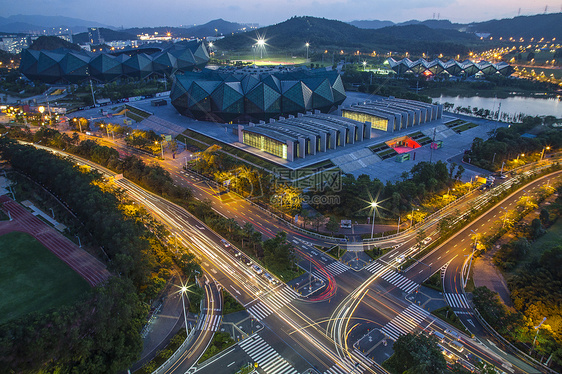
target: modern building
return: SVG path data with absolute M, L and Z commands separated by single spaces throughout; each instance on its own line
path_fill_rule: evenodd
M 334 115 L 326 114 L 315 111 L 315 113 L 300 114 L 296 117 L 291 115 L 287 118 L 281 117 L 278 121 L 271 120 L 268 124 L 262 121 L 260 124 L 238 125 L 239 142 L 289 161 L 293 161 L 297 158 L 304 158 L 309 155 L 315 155 L 320 152 L 335 149 L 366 140 L 371 138 L 371 128 L 363 123 Z
M 104 43 L 104 39 L 102 38 L 100 33 L 100 29 L 95 27 L 91 27 L 93 28 L 88 28 L 88 39 L 90 44 L 93 45 L 99 45 Z
M 60 49 L 51 51 L 24 49 L 21 55 L 20 71 L 29 79 L 50 83 L 77 83 L 91 79 L 101 82 L 107 82 L 123 78 L 143 79 L 153 75 L 161 76 L 190 71 L 203 68 L 209 60 L 208 50 L 202 42 L 192 41 L 191 42 L 165 43 L 150 45 L 145 45 L 140 48 L 133 48 L 116 50 L 112 52 L 104 52 L 92 53 L 84 50 L 78 51 Z
M 265 121 L 282 116 L 295 115 L 315 110 L 326 113 L 337 108 L 346 98 L 344 87 L 339 74 L 335 71 L 328 71 L 324 69 L 309 70 L 305 68 L 264 70 L 258 68 L 242 70 L 224 69 L 212 70 L 206 69 L 200 73 L 187 73 L 175 76 L 170 95 L 172 104 L 180 114 L 200 120 L 228 123 L 244 123 Z
M 412 100 L 400 99 L 391 97 L 373 101 L 368 101 L 346 107 L 338 108 L 341 112 L 342 117 L 365 123 L 374 129 L 391 132 L 408 128 L 419 125 L 442 118 L 443 110 L 443 106 L 439 104 L 430 104 Z
M 496 74 L 507 76 L 511 75 L 514 70 L 512 66 L 504 62 L 492 63 L 486 61 L 482 61 L 475 63 L 469 60 L 462 62 L 451 60 L 444 62 L 438 59 L 428 61 L 424 59 L 420 59 L 413 61 L 407 58 L 397 61 L 392 58 L 388 58 L 384 63 L 388 65 L 399 75 L 414 75 L 437 76 L 443 75 L 450 76 L 469 76 L 482 75 L 486 76 Z

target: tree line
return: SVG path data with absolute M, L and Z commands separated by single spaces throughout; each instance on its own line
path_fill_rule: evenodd
M 43 314 L 34 313 L 0 326 L 0 365 L 9 371 L 26 371 L 111 373 L 123 370 L 136 359 L 143 347 L 139 333 L 146 320 L 149 302 L 156 297 L 170 276 L 170 270 L 176 263 L 185 269 L 187 265 L 185 259 L 176 258 L 161 239 L 166 236 L 166 232 L 161 225 L 156 224 L 144 210 L 133 204 L 121 192 L 105 187 L 98 172 L 85 172 L 72 162 L 49 152 L 16 143 L 3 137 L 0 141 L 0 153 L 15 169 L 43 186 L 61 199 L 91 234 L 94 244 L 102 248 L 106 256 L 108 269 L 115 275 L 105 284 L 96 288 L 72 306 L 61 307 Z
M 473 142 L 469 153 L 465 154 L 464 160 L 479 167 L 494 171 L 499 171 L 504 161 L 504 171 L 523 165 L 525 161 L 535 161 L 539 159 L 544 148 L 544 156 L 548 158 L 548 153 L 558 150 L 562 145 L 562 132 L 550 126 L 556 121 L 556 117 L 548 116 L 544 118 L 527 116 L 523 118 L 522 123 L 496 129 L 494 134 L 488 139 L 475 138 Z M 534 137 L 523 136 L 525 133 L 533 132 Z M 550 146 L 550 150 L 545 149 Z

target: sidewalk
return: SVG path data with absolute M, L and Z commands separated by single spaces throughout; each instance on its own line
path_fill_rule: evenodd
M 163 296 L 162 304 L 158 312 L 153 315 L 143 330 L 143 350 L 138 361 L 131 366 L 131 372 L 138 370 L 145 364 L 156 356 L 161 349 L 165 348 L 173 336 L 182 328 L 184 328 L 184 323 L 182 309 L 182 302 L 180 294 L 176 292 L 177 287 L 181 287 L 179 278 L 174 277 L 171 283 L 168 287 L 167 293 Z M 188 322 L 194 323 L 195 318 L 188 318 Z

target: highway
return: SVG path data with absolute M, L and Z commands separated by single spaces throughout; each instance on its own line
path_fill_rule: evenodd
M 268 329 L 237 346 L 252 360 L 258 363 L 255 348 L 265 352 L 268 348 L 259 340 L 272 333 L 272 340 L 263 340 L 275 353 L 284 352 L 277 361 L 285 360 L 287 372 L 302 372 L 311 367 L 322 373 L 366 372 L 379 373 L 386 372 L 376 362 L 383 362 L 377 357 L 367 357 L 361 348 L 361 338 L 368 337 L 381 342 L 383 348 L 390 350 L 392 341 L 402 334 L 412 331 L 444 331 L 452 328 L 405 298 L 436 270 L 448 265 L 445 280 L 446 294 L 459 294 L 458 265 L 470 251 L 465 244 L 470 242 L 469 228 L 478 227 L 479 232 L 485 232 L 488 214 L 498 214 L 497 206 L 467 226 L 424 258 L 401 273 L 397 272 L 397 256 L 414 254 L 415 233 L 411 231 L 386 242 L 401 243 L 399 247 L 357 272 L 342 268 L 336 272 L 338 262 L 331 260 L 319 265 L 334 279 L 334 288 L 325 299 L 315 300 L 305 299 L 278 279 L 275 285 L 253 271 L 225 248 L 222 238 L 182 208 L 137 186 L 124 178 L 115 182 L 127 192 L 132 199 L 142 204 L 177 235 L 183 244 L 197 255 L 205 272 L 248 309 L 249 313 Z M 209 185 L 191 176 L 180 176 L 185 179 L 193 179 L 191 186 L 197 185 L 200 196 L 207 196 L 222 204 L 220 213 L 241 216 L 252 222 L 259 220 L 255 227 L 273 236 L 277 229 L 287 231 L 290 239 L 297 241 L 304 257 L 313 258 L 311 245 L 322 241 L 307 237 L 299 232 L 286 229 L 281 223 L 271 222 L 270 216 L 241 199 L 225 204 Z M 468 351 L 499 367 L 508 367 L 510 372 L 533 372 L 527 364 L 513 357 L 503 358 L 490 347 L 463 335 L 462 341 Z M 515 178 L 486 193 L 475 193 L 473 200 L 461 202 L 467 206 L 480 206 L 510 183 L 516 182 Z M 462 205 L 457 205 L 425 224 L 426 234 L 436 236 L 435 228 L 439 218 L 452 213 Z M 203 373 L 217 371 L 212 365 L 224 365 L 234 351 L 229 351 L 205 367 L 197 369 Z M 192 345 L 189 352 L 200 352 L 208 335 L 204 335 L 199 346 Z M 178 363 L 172 372 L 184 372 L 188 364 Z M 98 165 L 72 156 L 80 162 L 99 169 Z M 246 217 L 246 205 L 252 209 L 252 219 Z M 103 169 L 103 173 L 112 176 L 113 172 Z M 276 372 L 259 368 L 263 372 Z

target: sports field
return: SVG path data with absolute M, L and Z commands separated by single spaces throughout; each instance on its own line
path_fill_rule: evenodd
M 0 237 L 0 325 L 34 311 L 42 312 L 56 306 L 76 302 L 80 296 L 90 291 L 89 285 L 85 280 L 34 238 L 28 234 L 20 232 L 11 232 Z

